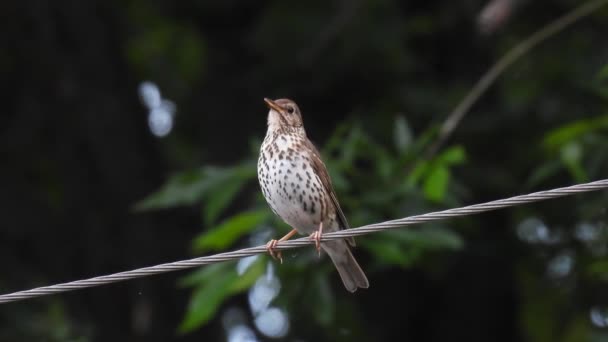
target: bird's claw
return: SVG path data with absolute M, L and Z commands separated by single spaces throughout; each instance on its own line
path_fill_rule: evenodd
M 291 231 L 279 240 L 277 240 L 273 239 L 268 242 L 266 246 L 266 249 L 270 256 L 274 258 L 276 261 L 276 259 L 280 260 L 281 264 L 283 263 L 282 255 L 280 251 L 275 251 L 276 245 L 280 242 L 286 241 L 291 238 L 291 237 L 297 233 L 297 229 L 292 229 Z
M 315 246 L 317 250 L 319 257 L 321 256 L 321 241 L 323 226 L 323 222 L 321 222 L 319 226 L 319 229 L 311 234 L 310 237 L 315 243 Z
M 268 243 L 267 242 L 266 249 L 268 253 L 272 258 L 276 260 L 278 259 L 282 265 L 283 262 L 282 255 L 281 251 L 275 251 L 276 246 L 279 241 L 275 239 L 271 239 Z

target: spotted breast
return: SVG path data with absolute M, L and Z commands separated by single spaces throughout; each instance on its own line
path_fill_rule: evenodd
M 328 173 L 318 151 L 306 136 L 300 111 L 293 101 L 286 99 L 273 100 L 265 99 L 270 109 L 268 116 L 268 130 L 260 150 L 258 162 L 258 177 L 263 194 L 272 210 L 295 230 L 286 235 L 281 241 L 287 239 L 297 231 L 301 234 L 312 234 L 318 250 L 325 250 L 335 265 L 347 290 L 353 292 L 358 288 L 367 288 L 370 284 L 351 252 L 349 246 L 354 246 L 354 239 L 335 240 L 321 243 L 321 232 L 330 232 L 349 228 L 348 223 L 340 207 Z M 269 253 L 274 256 L 273 249 L 278 240 L 270 240 L 268 247 Z

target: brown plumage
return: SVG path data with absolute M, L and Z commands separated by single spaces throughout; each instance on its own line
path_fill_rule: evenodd
M 358 288 L 366 288 L 370 285 L 365 275 L 351 253 L 349 246 L 355 246 L 354 238 L 319 243 L 321 231 L 328 232 L 349 228 L 347 220 L 341 209 L 328 172 L 319 152 L 306 136 L 300 111 L 297 105 L 289 99 L 265 100 L 270 109 L 268 116 L 268 130 L 260 151 L 258 163 L 258 177 L 263 194 L 272 210 L 295 230 L 281 240 L 287 239 L 297 231 L 302 234 L 310 234 L 317 242 L 317 246 L 326 251 L 338 271 L 347 290 L 353 292 Z M 272 240 L 269 244 L 269 253 L 274 254 L 272 249 L 277 240 Z

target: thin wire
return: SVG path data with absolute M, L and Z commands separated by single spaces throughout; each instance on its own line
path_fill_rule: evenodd
M 433 221 L 476 214 L 489 211 L 581 193 L 600 190 L 608 188 L 608 179 L 544 191 L 478 204 L 419 215 L 368 225 L 357 228 L 326 233 L 322 235 L 321 241 L 328 241 L 367 234 L 380 231 Z M 199 266 L 232 260 L 267 252 L 266 245 L 260 246 L 186 260 L 162 264 L 154 266 L 81 280 L 6 294 L 0 296 L 0 304 L 92 287 L 158 274 L 192 268 Z M 289 241 L 279 242 L 276 246 L 276 250 L 283 250 L 306 246 L 315 243 L 309 238 L 305 237 Z

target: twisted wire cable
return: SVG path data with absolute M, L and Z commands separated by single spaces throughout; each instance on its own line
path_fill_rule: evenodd
M 608 179 L 532 193 L 489 202 L 424 214 L 412 216 L 335 232 L 329 232 L 322 235 L 321 241 L 328 241 L 351 237 L 433 221 L 476 214 L 509 207 L 587 192 L 596 191 L 608 188 Z M 0 296 L 0 304 L 92 287 L 144 277 L 152 275 L 192 268 L 204 265 L 227 261 L 268 252 L 266 246 L 262 245 L 244 249 L 153 266 L 107 275 L 48 286 L 6 294 Z M 309 237 L 298 239 L 277 243 L 275 250 L 285 250 L 315 244 Z

